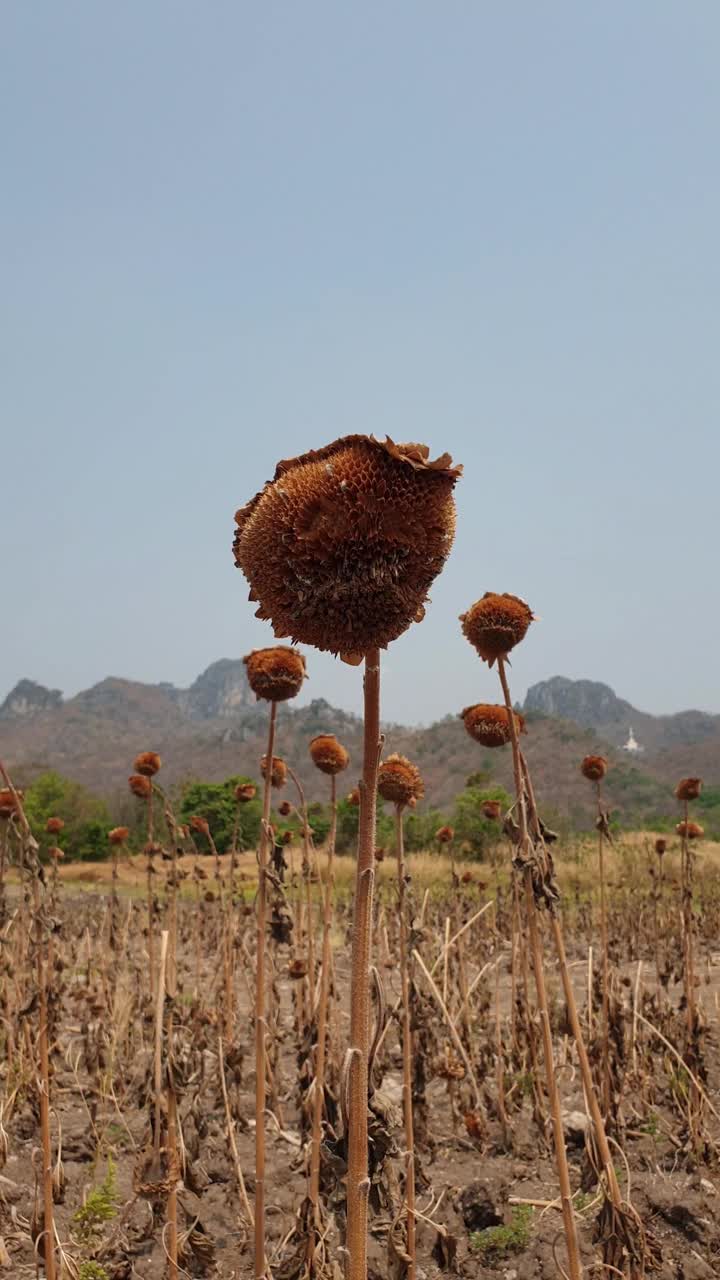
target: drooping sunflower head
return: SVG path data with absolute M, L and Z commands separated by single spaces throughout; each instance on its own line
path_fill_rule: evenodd
M 46 832 L 52 834 L 59 834 L 64 829 L 65 823 L 63 819 L 59 817 L 49 817 L 46 822 Z
M 251 802 L 256 797 L 256 786 L 252 783 L 240 783 L 235 786 L 234 794 L 237 802 L 242 804 Z
M 134 774 L 129 777 L 128 782 L 131 792 L 137 797 L 142 799 L 150 796 L 152 789 L 152 784 L 150 778 L 140 774 Z
M 250 598 L 258 603 L 257 616 L 271 621 L 277 637 L 290 637 L 358 663 L 371 648 L 384 648 L 422 616 L 429 589 L 447 559 L 454 537 L 455 513 L 452 491 L 460 472 L 447 453 L 431 462 L 427 446 L 376 441 L 372 436 L 355 435 L 342 438 L 321 449 L 278 464 L 273 480 L 235 516 L 234 558 L 250 583 Z
M 424 796 L 424 783 L 417 767 L 402 755 L 395 753 L 380 762 L 377 785 L 379 794 L 385 801 L 401 806 L 412 805 Z
M 678 835 L 689 840 L 701 839 L 704 835 L 704 830 L 701 825 L 693 821 L 683 821 L 676 825 L 676 831 Z
M 605 757 L 598 755 L 588 755 L 581 762 L 580 770 L 583 776 L 588 780 L 596 783 L 602 781 L 606 775 L 608 768 L 608 762 Z
M 148 778 L 155 776 L 159 771 L 161 767 L 161 759 L 158 753 L 151 751 L 141 752 L 136 758 L 133 767 L 136 773 Z
M 122 826 L 111 829 L 108 833 L 108 839 L 111 845 L 116 846 L 122 845 L 129 837 L 129 828 Z
M 502 747 L 511 741 L 511 724 L 507 709 L 504 705 L 488 704 L 477 704 L 464 709 L 460 714 L 467 732 L 476 741 L 489 748 Z M 513 711 L 514 724 L 517 735 L 525 731 L 524 717 L 519 713 Z
M 349 753 L 333 734 L 321 734 L 312 739 L 309 745 L 309 750 L 312 761 L 319 770 L 329 775 L 335 775 L 347 768 L 350 760 Z
M 702 788 L 702 780 L 698 778 L 683 778 L 677 785 L 675 789 L 675 794 L 678 799 L 682 801 L 691 801 L 699 798 Z
M 511 594 L 488 592 L 464 614 L 460 616 L 463 633 L 475 648 L 481 658 L 491 667 L 498 658 L 504 658 L 523 639 L 534 616 L 526 602 Z
M 243 659 L 246 669 L 248 682 L 257 699 L 262 699 L 273 702 L 285 701 L 297 695 L 306 676 L 306 666 L 304 657 L 297 649 L 281 645 L 253 651 Z
M 271 761 L 270 774 L 270 778 L 271 786 L 276 789 L 281 789 L 285 784 L 287 780 L 287 766 L 284 760 L 279 757 L 273 756 Z M 260 764 L 262 777 L 266 780 L 268 769 L 268 765 L 267 756 L 263 754 Z

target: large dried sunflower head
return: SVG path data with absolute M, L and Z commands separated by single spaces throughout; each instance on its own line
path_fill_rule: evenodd
M 534 616 L 526 602 L 511 594 L 488 592 L 460 617 L 463 632 L 480 656 L 491 667 L 498 658 L 504 658 L 523 639 Z
M 698 778 L 683 778 L 677 785 L 675 789 L 675 794 L 678 799 L 682 801 L 690 801 L 699 798 L 702 788 L 702 780 Z
M 321 734 L 312 739 L 309 745 L 309 750 L 312 761 L 319 770 L 329 775 L 335 775 L 347 768 L 349 764 L 349 753 L 333 734 Z
M 588 755 L 582 761 L 580 768 L 582 775 L 588 780 L 594 782 L 599 782 L 603 780 L 606 775 L 608 768 L 608 762 L 606 758 L 599 755 Z
M 271 786 L 276 789 L 281 789 L 285 784 L 287 780 L 287 765 L 283 759 L 273 755 L 271 764 L 270 777 Z M 267 756 L 263 755 L 260 763 L 261 773 L 264 780 L 267 776 Z
M 421 617 L 430 586 L 444 565 L 454 539 L 455 511 L 452 490 L 461 471 L 446 453 L 432 462 L 426 445 L 380 442 L 371 436 L 354 435 L 342 438 L 321 449 L 278 464 L 273 481 L 236 514 L 234 558 L 251 585 L 250 599 L 258 602 L 257 617 L 271 620 L 277 637 L 290 637 L 358 663 L 371 648 L 384 648 Z
M 297 695 L 306 676 L 306 666 L 304 657 L 298 650 L 287 646 L 276 646 L 253 651 L 243 659 L 246 667 L 248 681 L 258 700 L 262 699 L 273 702 L 285 701 Z
M 418 768 L 402 755 L 393 753 L 380 763 L 377 783 L 378 791 L 383 800 L 401 806 L 411 805 L 424 796 L 424 784 Z
M 161 769 L 161 759 L 158 753 L 150 751 L 140 753 L 136 758 L 133 767 L 136 773 L 148 778 L 153 777 Z
M 16 790 L 15 796 L 9 788 L 2 788 L 0 791 L 0 818 L 9 819 L 19 811 L 15 797 L 16 794 L 21 800 L 23 793 Z
M 689 840 L 701 839 L 704 835 L 704 830 L 701 825 L 693 821 L 683 822 L 676 825 L 676 831 L 678 835 Z
M 476 741 L 489 748 L 499 747 L 511 742 L 511 723 L 505 705 L 487 704 L 477 704 L 464 709 L 460 714 L 467 732 Z M 517 735 L 525 731 L 525 720 L 521 714 L 513 711 L 514 724 Z

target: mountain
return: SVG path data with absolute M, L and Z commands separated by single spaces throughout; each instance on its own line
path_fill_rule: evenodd
M 136 753 L 152 748 L 163 756 L 162 782 L 169 786 L 193 776 L 216 780 L 238 773 L 257 777 L 267 734 L 267 705 L 253 700 L 242 661 L 224 660 L 214 663 L 186 690 L 167 683 L 153 685 L 110 677 L 71 698 L 23 679 L 0 707 L 0 755 L 23 783 L 45 768 L 53 768 L 106 796 L 122 794 Z M 578 769 L 583 756 L 597 750 L 609 756 L 612 766 L 607 779 L 607 799 L 629 825 L 655 814 L 674 812 L 671 784 L 684 774 L 698 773 L 708 783 L 720 781 L 720 718 L 695 711 L 661 718 L 642 713 L 601 683 L 553 678 L 529 689 L 524 706 L 528 732 L 523 742 L 540 802 L 552 818 L 587 824 L 592 821 L 593 795 Z M 511 789 L 512 771 L 509 749 L 488 752 L 469 740 L 458 717 L 450 716 L 425 728 L 384 725 L 384 752 L 398 751 L 415 760 L 426 781 L 426 804 L 449 807 L 471 773 L 479 772 Z M 281 704 L 278 717 L 277 753 L 285 755 L 298 773 L 310 800 L 327 797 L 327 780 L 309 763 L 308 740 L 321 731 L 336 733 L 352 754 L 346 789 L 355 784 L 360 765 L 362 730 L 361 721 L 318 698 L 306 705 Z M 644 750 L 633 757 L 621 749 L 631 726 Z

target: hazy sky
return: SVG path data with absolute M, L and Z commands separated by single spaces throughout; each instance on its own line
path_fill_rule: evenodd
M 3 0 L 0 62 L 2 301 L 2 609 L 0 693 L 24 675 L 72 693 L 110 674 L 188 684 L 209 662 L 271 641 L 269 628 L 255 621 L 230 550 L 234 512 L 272 473 L 276 460 L 356 430 L 422 441 L 463 461 L 457 542 L 425 620 L 393 647 L 386 660 L 384 715 L 424 722 L 496 693 L 496 681 L 462 639 L 456 616 L 487 588 L 523 595 L 540 617 L 514 660 L 514 695 L 552 674 L 601 679 L 644 709 L 660 712 L 696 706 L 719 712 L 717 546 L 719 480 L 720 8 L 716 1 L 526 0 L 240 2 Z M 310 651 L 308 694 L 356 708 L 360 673 Z

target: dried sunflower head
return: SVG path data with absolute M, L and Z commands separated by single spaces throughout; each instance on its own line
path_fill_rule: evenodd
M 682 801 L 690 801 L 699 798 L 702 788 L 702 780 L 698 778 L 684 778 L 678 784 L 675 790 L 675 794 L 678 799 Z
M 8 819 L 14 815 L 18 810 L 18 808 L 15 797 L 9 788 L 2 788 L 0 791 L 0 818 Z M 17 796 L 22 799 L 22 793 L 16 790 Z
M 678 835 L 689 840 L 701 839 L 704 835 L 704 830 L 701 825 L 693 821 L 683 822 L 676 825 L 676 831 Z
M 424 784 L 418 768 L 402 755 L 394 753 L 380 763 L 377 782 L 378 791 L 383 800 L 401 806 L 411 805 L 424 795 Z
M 133 767 L 136 773 L 148 778 L 152 777 L 161 769 L 161 759 L 158 753 L 150 751 L 141 753 L 136 757 Z
M 234 560 L 250 582 L 250 599 L 259 602 L 257 617 L 271 620 L 277 637 L 290 637 L 358 663 L 369 649 L 385 647 L 422 616 L 429 589 L 447 559 L 454 537 L 455 511 L 452 490 L 461 471 L 446 454 L 431 462 L 425 445 L 381 442 L 371 436 L 353 435 L 278 465 L 274 477 L 253 500 L 235 514 Z
M 454 829 L 449 826 L 442 826 L 435 832 L 435 837 L 439 844 L 450 844 L 454 838 Z
M 131 792 L 139 798 L 146 798 L 151 795 L 152 788 L 152 784 L 149 777 L 138 774 L 134 774 L 129 777 L 128 782 Z
M 256 788 L 254 784 L 250 783 L 245 783 L 236 785 L 234 793 L 237 803 L 247 803 L 253 800 L 256 795 Z
M 272 788 L 281 789 L 285 784 L 287 780 L 287 765 L 283 759 L 273 755 L 271 764 L 270 779 Z M 262 777 L 265 779 L 267 775 L 267 756 L 263 754 L 260 764 Z
M 189 825 L 192 830 L 196 832 L 207 836 L 209 833 L 209 825 L 206 819 L 198 815 L 192 815 L 189 819 Z
M 111 845 L 122 845 L 129 837 L 129 828 L 122 826 L 111 829 L 108 833 L 108 839 Z
M 52 846 L 48 849 L 48 853 L 51 859 L 56 862 L 60 860 L 64 859 L 65 855 L 63 850 L 58 846 Z
M 476 741 L 489 748 L 499 747 L 511 742 L 510 720 L 505 706 L 493 704 L 477 704 L 464 709 L 460 714 L 467 732 Z M 513 712 L 515 728 L 518 735 L 526 730 L 524 718 L 519 712 Z
M 496 800 L 486 800 L 481 805 L 481 810 L 485 818 L 492 821 L 496 821 L 500 819 L 502 808 L 501 803 Z
M 661 856 L 665 854 L 667 847 L 667 840 L 659 836 L 655 841 L 654 847 L 657 855 Z
M 347 768 L 349 764 L 349 753 L 333 734 L 321 734 L 312 739 L 309 745 L 309 751 L 313 762 L 319 770 L 329 775 L 335 775 Z
M 64 820 L 58 817 L 49 817 L 46 822 L 46 833 L 57 834 L 63 830 L 65 825 Z
M 306 666 L 304 656 L 296 649 L 282 645 L 253 651 L 243 659 L 246 669 L 248 681 L 258 700 L 262 699 L 273 702 L 285 701 L 297 695 L 306 676 Z
M 608 762 L 606 758 L 599 755 L 588 755 L 582 761 L 580 768 L 582 775 L 588 780 L 595 782 L 599 782 L 603 780 L 606 775 L 608 768 Z
M 355 787 L 348 793 L 347 800 L 348 804 L 354 807 L 358 807 L 360 804 L 360 791 L 359 787 Z
M 488 592 L 460 617 L 463 632 L 480 656 L 491 667 L 498 658 L 504 658 L 523 639 L 534 616 L 526 603 L 516 596 L 506 593 L 500 594 Z

